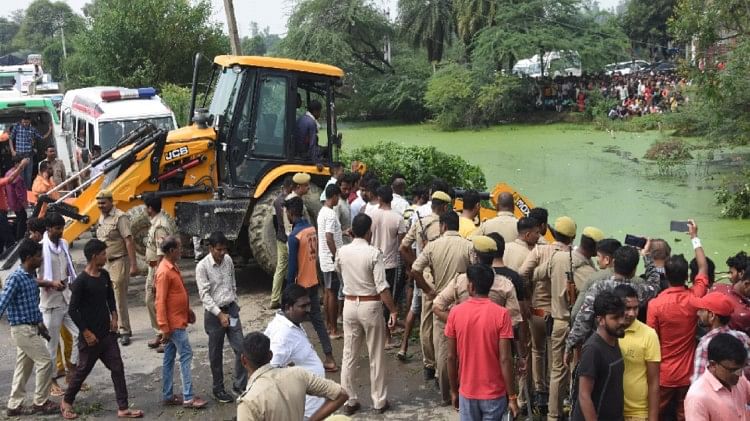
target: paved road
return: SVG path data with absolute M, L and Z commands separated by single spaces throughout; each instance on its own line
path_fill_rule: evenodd
M 131 405 L 144 410 L 148 419 L 217 420 L 231 420 L 235 413 L 235 404 L 219 404 L 211 398 L 211 378 L 207 355 L 207 337 L 203 329 L 203 313 L 198 296 L 194 276 L 194 262 L 186 259 L 179 262 L 190 294 L 191 305 L 197 316 L 197 323 L 188 329 L 194 353 L 193 364 L 193 382 L 196 393 L 211 401 L 207 410 L 197 411 L 163 407 L 160 403 L 161 389 L 161 355 L 147 348 L 146 343 L 151 337 L 149 321 L 143 299 L 144 277 L 137 277 L 131 281 L 129 296 L 131 323 L 134 335 L 132 345 L 121 348 L 125 366 Z M 418 344 L 414 339 L 409 350 L 415 354 L 410 363 L 400 363 L 393 353 L 388 354 L 387 373 L 389 396 L 393 409 L 382 416 L 372 413 L 369 395 L 369 363 L 365 353 L 358 362 L 359 394 L 364 409 L 353 419 L 370 420 L 457 420 L 457 415 L 451 408 L 441 407 L 435 384 L 422 381 L 421 358 Z M 241 320 L 245 333 L 255 330 L 262 331 L 273 316 L 273 311 L 267 308 L 271 282 L 269 277 L 257 268 L 250 267 L 238 270 L 238 286 L 241 309 Z M 92 390 L 79 394 L 75 407 L 83 419 L 116 420 L 116 404 L 109 374 L 102 364 L 97 364 L 87 381 Z M 12 343 L 6 317 L 0 323 L 0 364 L 0 407 L 4 408 L 10 391 L 15 360 L 15 349 Z M 225 383 L 231 384 L 233 354 L 227 344 L 225 350 Z M 77 267 L 83 267 L 82 240 L 73 245 L 73 256 Z M 334 355 L 340 364 L 343 340 L 334 340 Z M 304 323 L 309 336 L 320 352 L 316 334 L 309 323 Z M 179 371 L 175 370 L 175 391 L 179 393 Z M 27 388 L 29 400 L 33 391 L 33 374 Z M 335 373 L 328 378 L 339 381 L 339 374 Z M 8 419 L 3 409 L 0 419 Z M 61 419 L 53 416 L 38 419 Z M 3 279 L 7 273 L 0 273 Z

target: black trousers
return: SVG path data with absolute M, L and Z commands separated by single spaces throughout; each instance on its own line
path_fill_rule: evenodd
M 0 211 L 0 252 L 1 252 L 13 245 L 15 242 L 15 234 L 9 222 L 7 215 L 7 211 Z
M 114 386 L 116 398 L 119 410 L 126 410 L 129 408 L 128 399 L 128 395 L 124 371 L 124 367 L 117 341 L 117 337 L 115 333 L 110 332 L 102 337 L 97 337 L 98 343 L 93 346 L 88 346 L 85 341 L 82 333 L 79 337 L 79 359 L 77 367 L 72 379 L 64 395 L 64 401 L 73 405 L 76 396 L 85 380 L 99 359 L 111 373 L 111 378 Z
M 223 368 L 223 356 L 224 342 L 225 336 L 229 341 L 230 345 L 233 350 L 235 355 L 234 364 L 234 376 L 233 389 L 236 391 L 244 391 L 248 380 L 248 374 L 241 362 L 243 335 L 242 328 L 239 318 L 239 308 L 236 303 L 232 303 L 229 307 L 228 312 L 231 318 L 238 318 L 236 326 L 222 327 L 219 318 L 206 310 L 204 313 L 204 328 L 208 336 L 208 346 L 209 360 L 213 383 L 213 394 L 225 391 L 224 385 Z
M 15 223 L 15 240 L 19 241 L 26 236 L 25 235 L 27 228 L 27 214 L 25 209 L 23 209 L 14 211 L 16 216 Z

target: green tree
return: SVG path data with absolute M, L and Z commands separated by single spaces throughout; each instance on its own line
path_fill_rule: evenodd
M 0 55 L 5 55 L 16 50 L 11 46 L 11 42 L 19 30 L 20 24 L 17 23 L 4 17 L 0 17 Z
M 455 18 L 453 10 L 453 0 L 399 0 L 399 18 L 402 30 L 415 48 L 424 47 L 427 52 L 428 61 L 435 63 L 442 60 L 445 47 L 450 45 L 455 32 Z
M 63 1 L 51 2 L 47 0 L 35 0 L 25 11 L 24 16 L 19 29 L 13 40 L 14 46 L 19 49 L 26 49 L 40 52 L 61 36 L 60 29 L 64 29 L 66 37 L 72 36 L 80 31 L 84 26 L 83 18 L 73 12 L 69 5 Z
M 384 41 L 389 37 L 393 37 L 394 32 L 389 20 L 368 0 L 301 0 L 294 9 L 288 21 L 288 33 L 279 46 L 283 55 L 295 58 L 329 63 L 346 69 L 360 64 L 380 73 L 392 72 L 393 68 L 384 55 Z
M 192 72 L 192 58 L 195 52 L 200 52 L 210 59 L 228 51 L 228 41 L 218 24 L 211 22 L 211 3 L 207 0 L 200 0 L 195 2 L 166 0 L 131 0 L 126 2 L 115 0 L 98 0 L 87 9 L 89 30 L 79 34 L 75 39 L 77 51 L 69 66 L 70 75 L 76 85 L 99 84 L 110 84 L 131 86 L 158 85 L 173 83 L 185 85 L 190 84 Z
M 642 49 L 648 52 L 650 58 L 665 57 L 667 46 L 671 40 L 668 30 L 668 20 L 672 16 L 677 0 L 628 0 L 622 20 L 623 28 L 636 49 Z M 702 4 L 708 3 L 703 0 Z

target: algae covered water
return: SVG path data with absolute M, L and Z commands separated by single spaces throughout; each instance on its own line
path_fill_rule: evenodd
M 533 201 L 535 205 L 546 207 L 550 213 L 550 223 L 558 216 L 567 215 L 575 219 L 580 230 L 589 225 L 601 228 L 608 236 L 623 240 L 626 233 L 667 239 L 675 253 L 684 253 L 689 260 L 693 253 L 687 234 L 669 232 L 670 220 L 695 219 L 707 254 L 716 263 L 718 272 L 726 271 L 725 259 L 738 251 L 750 249 L 750 220 L 721 219 L 720 209 L 714 200 L 715 189 L 724 173 L 736 170 L 741 161 L 726 159 L 723 153 L 693 152 L 694 160 L 687 164 L 665 169 L 642 157 L 651 144 L 665 135 L 658 132 L 632 133 L 599 131 L 583 126 L 560 124 L 531 126 L 523 125 L 499 126 L 479 131 L 439 132 L 431 124 L 398 126 L 378 125 L 354 125 L 340 129 L 344 134 L 344 147 L 348 149 L 384 141 L 392 141 L 406 145 L 432 145 L 442 151 L 459 155 L 483 169 L 490 189 L 496 182 L 506 182 Z M 731 160 L 736 166 L 726 165 Z

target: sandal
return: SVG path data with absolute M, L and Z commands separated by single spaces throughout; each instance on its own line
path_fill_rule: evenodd
M 396 355 L 397 359 L 403 362 L 407 362 L 412 358 L 406 354 L 407 353 L 403 351 L 399 351 Z
M 71 420 L 78 418 L 78 414 L 73 411 L 72 407 L 70 408 L 66 408 L 62 406 L 62 403 L 60 406 L 61 414 L 64 419 Z
M 324 365 L 325 372 L 332 373 L 338 372 L 340 370 L 334 362 L 333 365 Z
M 57 383 L 53 383 L 51 386 L 50 391 L 50 395 L 54 397 L 59 397 L 63 396 L 65 392 Z
M 207 404 L 208 402 L 204 400 L 197 396 L 194 396 L 192 400 L 182 402 L 182 406 L 185 408 L 192 409 L 200 409 L 204 408 Z
M 117 413 L 118 418 L 141 418 L 144 416 L 144 412 L 142 410 L 134 409 L 129 409 L 123 412 L 118 411 L 118 415 Z
M 183 401 L 182 396 L 180 395 L 173 395 L 171 398 L 163 401 L 163 405 L 168 406 L 177 406 L 182 405 Z

